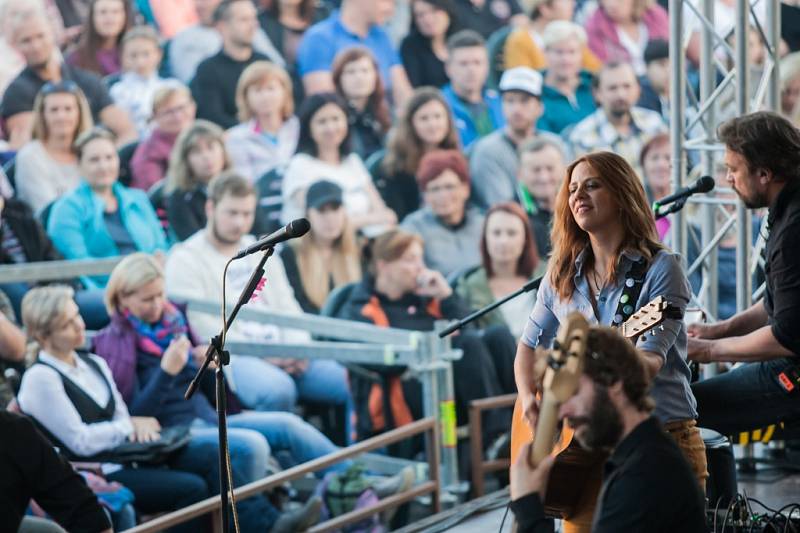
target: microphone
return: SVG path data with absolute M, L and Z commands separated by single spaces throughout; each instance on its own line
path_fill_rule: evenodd
M 693 194 L 710 192 L 715 186 L 715 180 L 710 176 L 702 176 L 691 185 L 680 189 L 676 192 L 661 199 L 655 202 L 653 207 L 657 211 L 659 207 L 676 202 L 677 201 L 684 200 Z
M 308 220 L 304 218 L 300 218 L 292 221 L 284 227 L 268 235 L 263 237 L 254 243 L 239 251 L 233 258 L 234 260 L 242 258 L 246 256 L 272 247 L 279 243 L 305 235 L 310 230 L 310 224 Z

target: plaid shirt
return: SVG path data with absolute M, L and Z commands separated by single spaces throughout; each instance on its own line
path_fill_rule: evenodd
M 609 150 L 623 157 L 641 174 L 639 159 L 641 148 L 649 139 L 657 134 L 668 131 L 660 113 L 634 106 L 631 110 L 631 130 L 629 135 L 623 137 L 608 120 L 604 111 L 601 107 L 574 126 L 568 137 L 568 141 L 573 151 L 574 156 L 578 157 L 586 153 L 601 150 Z

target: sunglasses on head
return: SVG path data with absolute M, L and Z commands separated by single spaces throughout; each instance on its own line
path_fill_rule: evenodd
M 42 87 L 40 91 L 43 96 L 58 93 L 67 93 L 76 94 L 81 90 L 77 83 L 72 80 L 62 80 L 57 82 L 48 82 L 44 85 Z

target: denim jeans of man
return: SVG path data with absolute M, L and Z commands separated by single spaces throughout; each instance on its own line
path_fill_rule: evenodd
M 350 391 L 347 370 L 335 360 L 311 360 L 305 372 L 298 376 L 292 376 L 280 368 L 259 358 L 246 356 L 238 356 L 233 358 L 230 366 L 237 396 L 246 408 L 258 411 L 292 411 L 298 400 L 305 400 L 317 403 L 341 406 L 344 410 L 345 432 L 349 444 L 352 440 L 353 401 Z
M 800 357 L 787 357 L 773 360 L 745 364 L 735 369 L 706 380 L 692 384 L 692 390 L 697 401 L 698 417 L 697 423 L 699 427 L 711 429 L 725 435 L 732 435 L 784 421 L 800 420 L 800 393 L 796 386 L 792 392 L 787 392 L 780 384 L 778 376 L 800 362 Z

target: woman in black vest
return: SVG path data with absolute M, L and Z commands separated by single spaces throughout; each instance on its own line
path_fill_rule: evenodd
M 72 289 L 65 286 L 50 286 L 32 289 L 23 300 L 23 321 L 37 356 L 37 362 L 24 374 L 18 399 L 21 410 L 31 417 L 60 450 L 70 459 L 90 459 L 127 441 L 147 442 L 158 438 L 160 428 L 154 418 L 130 417 L 126 406 L 114 384 L 110 371 L 104 360 L 94 355 L 75 351 L 85 343 L 85 327 L 72 296 Z M 205 480 L 199 475 L 185 471 L 152 467 L 133 468 L 116 464 L 102 464 L 107 480 L 121 482 L 134 493 L 136 508 L 141 512 L 150 514 L 178 509 L 206 498 L 211 494 Z M 204 524 L 191 522 L 174 529 L 187 532 L 202 530 Z M 217 461 L 212 452 L 208 458 L 209 464 Z

